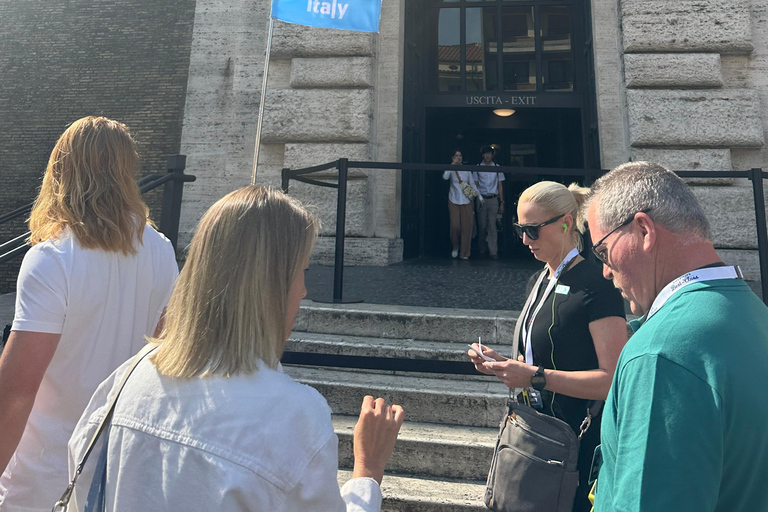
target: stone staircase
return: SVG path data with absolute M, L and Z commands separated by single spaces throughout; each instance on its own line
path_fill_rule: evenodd
M 353 427 L 364 395 L 381 396 L 404 407 L 406 418 L 382 485 L 384 497 L 383 510 L 403 512 L 420 511 L 461 512 L 486 510 L 483 503 L 485 480 L 495 444 L 498 424 L 506 404 L 507 388 L 495 379 L 474 373 L 466 355 L 467 345 L 482 335 L 483 343 L 504 353 L 510 353 L 510 346 L 502 342 L 511 339 L 518 312 L 403 307 L 376 305 L 325 305 L 304 301 L 285 351 L 304 355 L 306 366 L 285 363 L 285 371 L 295 379 L 314 387 L 325 396 L 333 411 L 334 427 L 339 438 L 340 484 L 351 478 Z M 421 366 L 427 371 L 320 367 L 312 365 L 312 359 L 329 355 L 374 358 L 390 364 L 405 361 L 418 370 Z M 448 362 L 450 367 L 463 369 L 465 374 L 435 373 L 435 362 Z

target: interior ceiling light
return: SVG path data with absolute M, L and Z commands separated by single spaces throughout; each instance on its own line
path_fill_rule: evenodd
M 510 109 L 496 109 L 492 112 L 496 115 L 502 117 L 508 117 L 514 114 L 516 110 Z

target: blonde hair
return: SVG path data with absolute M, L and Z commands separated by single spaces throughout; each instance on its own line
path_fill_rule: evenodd
M 560 183 L 549 181 L 541 181 L 526 189 L 519 198 L 519 203 L 533 203 L 539 205 L 553 216 L 571 214 L 574 228 L 571 232 L 571 238 L 580 252 L 582 248 L 582 235 L 585 230 L 586 222 L 582 215 L 581 206 L 589 193 L 589 189 L 572 182 L 568 187 Z
M 189 379 L 196 376 L 250 374 L 257 370 L 257 361 L 262 359 L 270 368 L 276 368 L 285 343 L 288 299 L 291 286 L 309 259 L 320 225 L 318 220 L 304 209 L 299 202 L 279 191 L 259 186 L 249 186 L 235 191 L 216 202 L 203 216 L 191 243 L 188 257 L 174 289 L 166 312 L 164 328 L 159 338 L 149 341 L 163 343 L 153 359 L 161 374 Z
M 134 141 L 125 124 L 102 117 L 89 116 L 74 122 L 59 138 L 50 156 L 39 195 L 35 201 L 29 220 L 31 235 L 28 242 L 34 245 L 59 236 L 65 228 L 69 228 L 82 247 L 126 254 L 136 254 L 135 240 L 142 242 L 143 228 L 148 219 L 148 209 L 143 200 L 136 181 L 137 162 L 139 158 Z

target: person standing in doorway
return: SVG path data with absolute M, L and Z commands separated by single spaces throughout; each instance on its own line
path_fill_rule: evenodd
M 478 210 L 478 251 L 481 256 L 488 252 L 491 259 L 498 259 L 498 248 L 496 218 L 499 213 L 503 214 L 504 210 L 503 188 L 504 174 L 496 172 L 478 172 L 478 188 L 483 200 L 480 204 Z M 491 146 L 483 146 L 481 150 L 482 158 L 481 166 L 499 166 L 493 160 L 495 149 Z
M 470 255 L 471 243 L 474 221 L 473 202 L 462 191 L 462 183 L 467 183 L 477 192 L 482 205 L 484 201 L 479 194 L 477 173 L 469 171 L 455 171 L 445 170 L 442 178 L 450 181 L 448 203 L 450 219 L 450 237 L 452 245 L 451 257 L 455 259 L 460 256 L 462 260 L 468 260 Z M 451 165 L 462 165 L 464 155 L 457 149 L 452 152 L 452 160 Z

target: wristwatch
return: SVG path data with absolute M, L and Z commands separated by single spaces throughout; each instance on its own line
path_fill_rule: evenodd
M 539 366 L 535 373 L 531 378 L 531 385 L 534 389 L 539 390 L 544 390 L 546 383 L 546 379 L 544 373 L 544 366 Z

